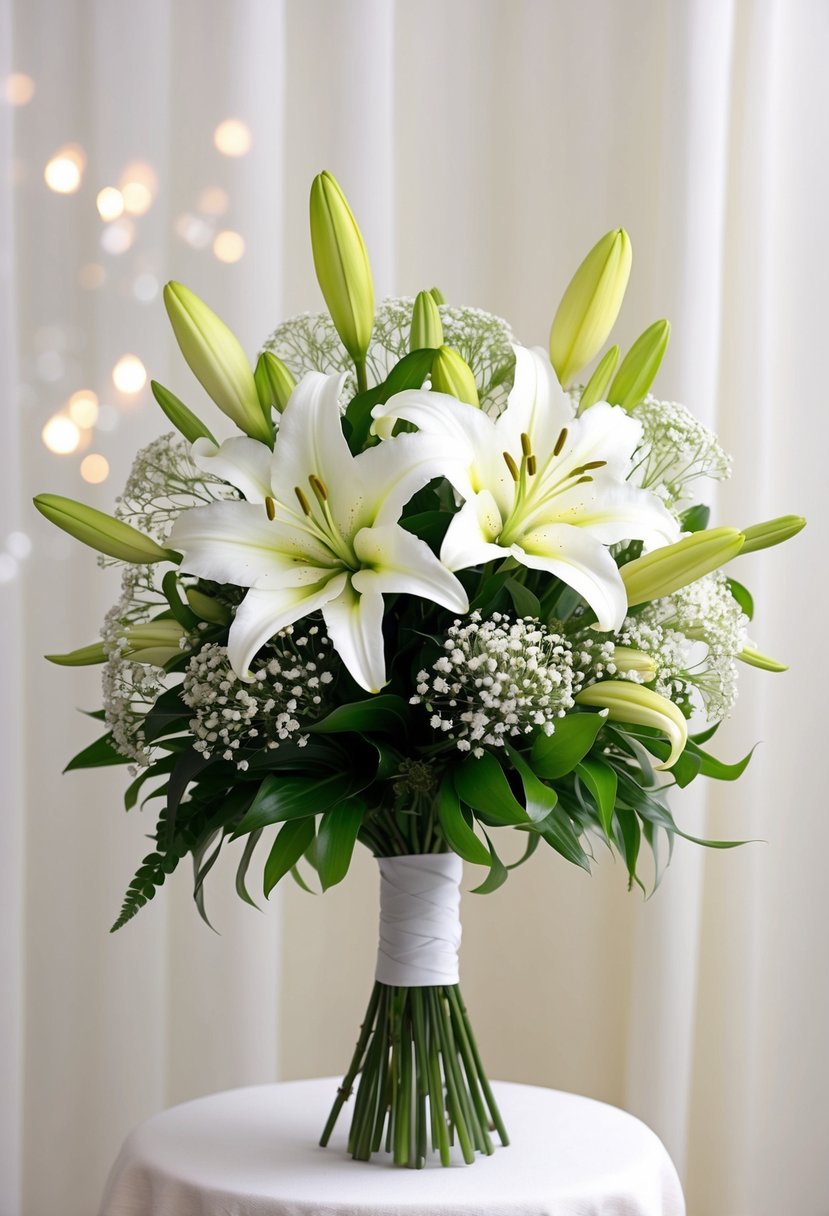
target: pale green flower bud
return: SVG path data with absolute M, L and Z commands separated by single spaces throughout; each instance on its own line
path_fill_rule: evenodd
M 745 542 L 741 550 L 742 554 L 767 548 L 781 543 L 791 538 L 801 531 L 806 525 L 805 518 L 794 515 L 784 516 L 744 529 Z
M 777 673 L 781 673 L 789 670 L 788 666 L 773 659 L 750 647 L 745 647 L 735 656 L 740 660 L 748 665 L 770 672 Z
M 224 625 L 230 622 L 232 615 L 229 608 L 214 598 L 203 593 L 192 587 L 187 587 L 185 593 L 190 607 L 201 619 L 210 623 Z
M 603 681 L 586 687 L 574 697 L 577 704 L 607 710 L 609 719 L 616 722 L 647 726 L 658 730 L 668 738 L 671 749 L 667 760 L 654 764 L 654 768 L 661 770 L 670 769 L 682 753 L 686 744 L 688 735 L 687 723 L 679 708 L 670 700 L 650 689 L 629 681 Z
M 213 401 L 244 433 L 261 442 L 271 444 L 273 440 L 273 428 L 265 418 L 259 402 L 252 370 L 241 344 L 228 327 L 190 290 L 179 283 L 171 282 L 164 287 L 164 301 L 177 342 L 191 370 Z
M 273 407 L 282 414 L 296 385 L 296 380 L 285 364 L 270 351 L 265 351 L 259 356 L 254 373 L 254 377 L 261 406 L 267 419 L 270 419 L 270 413 Z
M 640 650 L 630 647 L 616 645 L 614 649 L 612 662 L 619 673 L 634 673 L 641 678 L 644 683 L 652 681 L 657 675 L 657 665 L 652 656 Z
M 313 180 L 310 197 L 310 222 L 312 249 L 316 275 L 334 325 L 346 349 L 357 365 L 363 364 L 368 347 L 374 322 L 374 289 L 369 259 L 360 230 L 338 183 L 330 173 L 322 172 Z
M 585 386 L 580 399 L 577 414 L 582 413 L 591 406 L 600 401 L 607 400 L 606 394 L 617 365 L 621 348 L 617 345 L 613 345 L 602 358 Z
M 437 304 L 431 292 L 421 291 L 417 296 L 414 303 L 410 335 L 409 347 L 410 351 L 428 348 L 437 349 L 443 345 L 443 328 Z
M 140 564 L 162 561 L 180 562 L 179 554 L 163 547 L 133 527 L 105 513 L 71 499 L 51 494 L 40 494 L 34 498 L 34 505 L 45 518 L 75 538 L 104 554 L 123 561 Z
M 174 394 L 156 381 L 152 379 L 151 386 L 153 396 L 171 423 L 191 444 L 199 438 L 205 437 L 218 446 L 214 436 L 195 414 Z
M 617 404 L 628 410 L 641 403 L 649 391 L 654 381 L 666 351 L 670 335 L 670 323 L 663 319 L 652 324 L 634 343 L 624 358 L 611 386 L 606 399 L 612 404 Z
M 440 306 L 446 304 L 446 300 L 443 294 L 437 286 L 430 288 L 430 294 L 433 298 L 436 304 Z
M 549 344 L 551 361 L 562 385 L 567 386 L 577 372 L 596 356 L 610 333 L 618 315 L 629 279 L 632 260 L 631 242 L 625 230 L 620 228 L 607 233 L 593 248 L 581 264 L 567 287 L 552 324 Z
M 740 552 L 743 544 L 743 534 L 735 528 L 722 527 L 696 532 L 671 545 L 659 548 L 628 563 L 619 569 L 625 586 L 629 607 L 666 596 L 698 579 L 725 564 Z
M 64 654 L 48 654 L 43 656 L 49 661 L 57 665 L 75 667 L 100 664 L 106 662 L 107 656 L 102 643 L 97 642 Z
M 445 393 L 474 406 L 479 406 L 479 399 L 474 376 L 469 366 L 455 349 L 442 344 L 436 351 L 432 364 L 431 377 L 432 389 Z

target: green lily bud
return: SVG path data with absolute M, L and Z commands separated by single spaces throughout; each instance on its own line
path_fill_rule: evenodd
M 264 416 L 260 406 L 253 374 L 243 348 L 231 330 L 191 290 L 176 282 L 169 282 L 164 289 L 164 301 L 177 342 L 191 370 L 216 405 L 246 434 L 262 443 L 273 444 L 273 429 Z
M 607 233 L 592 249 L 576 271 L 566 290 L 553 320 L 549 345 L 551 361 L 562 385 L 567 386 L 578 371 L 593 359 L 604 344 L 618 316 L 629 278 L 632 260 L 631 242 L 625 230 L 620 228 Z
M 438 306 L 431 292 L 421 291 L 416 297 L 413 309 L 409 346 L 410 351 L 428 348 L 437 349 L 443 345 L 443 329 Z
M 374 322 L 374 289 L 369 259 L 360 230 L 338 183 L 330 173 L 322 172 L 313 180 L 310 197 L 310 224 L 313 258 L 317 278 L 334 325 L 347 351 L 358 366 L 364 363 Z
M 437 286 L 430 288 L 430 293 L 437 305 L 446 305 L 446 300 L 443 294 Z
M 214 598 L 203 593 L 192 587 L 188 587 L 185 592 L 190 607 L 201 619 L 210 623 L 222 625 L 228 624 L 231 619 L 231 613 L 229 608 Z
M 49 661 L 57 665 L 75 667 L 100 664 L 106 661 L 107 656 L 102 643 L 97 642 L 64 654 L 48 654 L 43 656 Z
M 773 673 L 781 673 L 789 670 L 788 666 L 773 659 L 750 647 L 745 647 L 735 656 L 741 661 L 750 666 Z
M 133 527 L 105 513 L 68 498 L 51 494 L 40 494 L 34 498 L 34 505 L 45 518 L 75 538 L 104 554 L 126 562 L 141 564 L 162 561 L 180 562 L 180 556 L 173 551 L 162 547 Z
M 263 351 L 257 362 L 254 374 L 254 378 L 261 405 L 267 419 L 270 420 L 272 407 L 276 409 L 279 413 L 283 412 L 296 385 L 296 380 L 285 364 L 270 351 Z
M 583 391 L 580 399 L 577 413 L 580 414 L 599 401 L 606 400 L 607 390 L 616 368 L 619 359 L 620 349 L 619 345 L 614 345 L 607 351 L 598 364 Z
M 217 443 L 213 435 L 197 416 L 184 405 L 177 396 L 153 379 L 151 385 L 153 396 L 173 426 L 191 443 L 202 437 L 209 439 L 213 444 Z
M 649 683 L 657 676 L 657 665 L 653 657 L 640 650 L 630 647 L 617 645 L 614 649 L 612 662 L 618 672 L 623 673 L 635 673 L 642 678 L 644 683 Z
M 445 393 L 474 406 L 479 406 L 479 399 L 474 376 L 469 366 L 455 349 L 442 344 L 436 351 L 432 364 L 431 375 L 432 389 Z
M 586 688 L 574 697 L 577 704 L 607 710 L 609 719 L 617 722 L 648 726 L 658 730 L 665 735 L 671 746 L 670 754 L 664 762 L 654 763 L 654 768 L 661 770 L 670 769 L 684 750 L 688 735 L 687 722 L 679 709 L 673 702 L 649 688 L 627 681 L 601 681 Z
M 806 525 L 805 518 L 794 515 L 784 516 L 744 529 L 745 542 L 741 551 L 743 554 L 764 549 L 781 543 L 791 538 L 801 531 Z
M 607 400 L 612 404 L 617 404 L 628 410 L 641 403 L 653 383 L 666 351 L 670 335 L 670 323 L 663 319 L 652 324 L 634 343 L 624 358 L 607 395 Z
M 696 532 L 671 545 L 659 548 L 628 563 L 619 569 L 625 586 L 629 607 L 663 597 L 693 582 L 726 563 L 740 552 L 743 544 L 743 534 L 735 528 L 722 527 Z

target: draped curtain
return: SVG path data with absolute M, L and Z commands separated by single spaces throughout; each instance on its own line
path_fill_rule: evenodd
M 735 458 L 733 479 L 718 490 L 717 518 L 740 525 L 792 510 L 811 516 L 811 527 L 787 548 L 740 558 L 740 576 L 757 593 L 756 643 L 793 667 L 780 677 L 745 669 L 738 716 L 717 735 L 716 751 L 730 760 L 762 741 L 739 786 L 696 786 L 675 801 L 675 813 L 690 834 L 758 840 L 737 851 L 706 853 L 681 840 L 665 884 L 650 901 L 626 892 L 621 866 L 601 856 L 592 879 L 541 853 L 493 897 L 464 897 L 463 983 L 491 1074 L 582 1092 L 625 1107 L 654 1126 L 678 1163 L 692 1216 L 816 1216 L 829 1210 L 824 1128 L 829 1014 L 827 832 L 820 734 L 823 718 L 826 476 L 825 335 L 829 9 L 821 0 L 448 0 L 145 0 L 1 0 L 0 73 L 13 100 L 12 72 L 35 83 L 29 104 L 0 103 L 0 367 L 2 402 L 0 566 L 3 813 L 0 817 L 0 1104 L 0 1212 L 5 1216 L 90 1216 L 120 1141 L 134 1123 L 167 1105 L 219 1088 L 344 1069 L 371 982 L 378 880 L 368 857 L 324 900 L 287 888 L 259 913 L 236 901 L 229 869 L 209 875 L 210 933 L 196 917 L 184 871 L 121 933 L 106 934 L 146 842 L 152 810 L 122 812 L 120 773 L 60 774 L 66 759 L 93 737 L 94 724 L 75 711 L 97 705 L 96 672 L 51 668 L 40 656 L 90 642 L 117 591 L 112 574 L 34 515 L 29 497 L 46 488 L 110 509 L 136 449 L 163 429 L 148 390 L 126 395 L 113 385 L 112 368 L 127 353 L 197 408 L 201 398 L 171 343 L 157 285 L 181 278 L 223 314 L 251 353 L 283 316 L 320 307 L 307 238 L 307 188 L 323 166 L 340 178 L 368 239 L 379 297 L 438 284 L 448 298 L 508 316 L 522 342 L 543 344 L 558 295 L 583 254 L 605 230 L 623 223 L 634 242 L 634 272 L 618 331 L 624 345 L 658 315 L 671 318 L 674 333 L 658 386 L 714 426 Z M 41 428 L 81 388 L 99 395 L 99 426 L 81 441 L 109 461 L 110 477 L 97 486 L 81 481 L 82 451 L 57 456 L 41 442 Z M 155 176 L 153 206 L 128 222 L 129 249 L 104 248 L 95 195 L 137 161 Z M 44 165 L 68 143 L 84 149 L 83 184 L 69 195 L 44 184 Z M 253 145 L 239 158 L 217 152 L 212 132 L 227 117 L 247 123 Z M 227 264 L 212 252 L 219 229 L 242 235 L 244 256 Z M 225 191 L 227 212 L 209 215 L 204 190 Z

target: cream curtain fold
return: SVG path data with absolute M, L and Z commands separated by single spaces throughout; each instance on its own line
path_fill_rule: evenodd
M 670 316 L 674 336 L 658 385 L 714 426 L 735 458 L 733 479 L 718 491 L 719 518 L 739 525 L 792 510 L 809 515 L 812 526 L 788 548 L 741 559 L 739 574 L 757 593 L 756 643 L 792 666 L 784 677 L 745 670 L 738 715 L 718 733 L 715 750 L 731 759 L 763 741 L 738 786 L 693 786 L 674 807 L 689 832 L 763 841 L 736 851 L 704 853 L 681 841 L 664 885 L 650 902 L 626 893 L 621 867 L 602 857 L 591 879 L 540 853 L 495 896 L 464 898 L 463 985 L 492 1074 L 582 1092 L 629 1108 L 660 1133 L 683 1175 L 691 1216 L 818 1216 L 829 1208 L 826 1164 L 828 839 L 821 751 L 826 488 L 825 331 L 829 10 L 821 0 L 587 0 L 348 0 L 240 0 L 0 1 L 0 73 L 26 72 L 36 84 L 28 106 L 0 106 L 0 297 L 3 392 L 0 559 L 3 814 L 0 818 L 0 1213 L 4 1216 L 89 1216 L 122 1137 L 136 1121 L 171 1103 L 230 1085 L 343 1070 L 372 980 L 378 889 L 372 861 L 363 857 L 343 886 L 316 900 L 291 887 L 260 915 L 235 900 L 229 870 L 213 875 L 207 898 L 218 936 L 197 920 L 185 871 L 122 933 L 106 935 L 150 827 L 137 811 L 122 813 L 120 778 L 104 773 L 60 775 L 64 760 L 93 736 L 76 708 L 97 703 L 96 674 L 52 669 L 40 656 L 88 642 L 118 590 L 81 551 L 40 523 L 28 499 L 46 488 L 110 507 L 137 448 L 162 429 L 148 391 L 126 398 L 112 387 L 111 368 L 127 352 L 187 400 L 200 400 L 174 351 L 155 284 L 181 278 L 221 311 L 251 353 L 281 317 L 320 306 L 307 239 L 307 187 L 323 165 L 343 182 L 368 239 L 380 296 L 438 284 L 448 297 L 508 316 L 522 342 L 543 344 L 558 294 L 584 251 L 609 227 L 624 223 L 634 243 L 634 276 L 618 329 L 627 342 L 658 315 Z M 97 488 L 81 482 L 78 456 L 54 456 L 39 439 L 42 425 L 79 388 L 94 389 L 104 407 L 90 450 L 106 455 L 112 474 Z M 94 195 L 134 161 L 152 166 L 158 194 L 120 255 L 102 248 Z M 44 186 L 43 165 L 69 142 L 87 154 L 82 190 L 62 197 Z M 254 139 L 246 157 L 221 157 L 211 133 L 228 116 L 246 121 Z M 247 247 L 237 264 L 221 264 L 210 249 L 219 228 L 241 233 Z M 204 215 L 204 189 L 227 192 L 225 215 Z

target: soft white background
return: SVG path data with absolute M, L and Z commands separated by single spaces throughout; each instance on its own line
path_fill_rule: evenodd
M 132 1124 L 166 1105 L 222 1087 L 344 1069 L 371 981 L 377 877 L 362 858 L 344 886 L 321 900 L 289 889 L 262 915 L 235 903 L 226 874 L 214 874 L 208 898 L 222 936 L 212 935 L 195 917 L 186 870 L 122 934 L 106 935 L 150 825 L 120 810 L 121 779 L 105 773 L 60 776 L 61 765 L 93 732 L 76 709 L 96 704 L 96 675 L 51 668 L 39 656 L 92 641 L 114 589 L 93 558 L 44 525 L 28 502 L 47 487 L 110 508 L 136 448 L 162 429 L 151 397 L 119 398 L 109 374 L 122 353 L 137 353 L 153 375 L 201 408 L 203 398 L 174 352 L 160 300 L 140 304 L 130 290 L 138 273 L 183 279 L 221 311 L 251 353 L 282 316 L 319 305 L 307 238 L 307 188 L 323 165 L 341 179 L 370 245 L 379 296 L 439 284 L 447 297 L 508 315 L 524 342 L 543 342 L 556 300 L 580 257 L 606 228 L 624 223 L 635 246 L 634 274 L 619 327 L 625 341 L 663 314 L 675 325 L 660 388 L 717 426 L 736 468 L 719 501 L 719 520 L 740 525 L 791 510 L 810 516 L 811 528 L 787 548 L 745 558 L 739 572 L 757 593 L 756 642 L 793 666 L 784 677 L 745 671 L 740 713 L 716 741 L 726 759 L 763 740 L 745 780 L 688 796 L 675 808 L 690 829 L 764 840 L 737 852 L 704 854 L 682 845 L 666 884 L 649 904 L 626 892 L 621 867 L 605 861 L 592 880 L 541 853 L 493 898 L 465 897 L 464 988 L 492 1074 L 580 1091 L 626 1107 L 649 1122 L 667 1143 L 685 1182 L 691 1216 L 821 1216 L 829 1210 L 826 1098 L 829 1009 L 825 707 L 827 411 L 826 398 L 829 10 L 823 0 L 668 1 L 334 0 L 144 0 L 1 0 L 0 77 L 17 70 L 33 76 L 37 93 L 25 109 L 0 104 L 1 546 L 14 530 L 31 535 L 34 552 L 2 587 L 0 886 L 2 1021 L 0 1210 L 4 1216 L 90 1216 L 120 1140 Z M 114 408 L 118 426 L 91 439 L 113 467 L 104 486 L 84 485 L 77 456 L 52 456 L 39 440 L 43 422 L 83 386 Z M 94 195 L 137 159 L 153 165 L 161 188 L 128 253 L 103 254 Z M 244 234 L 246 256 L 229 267 L 176 236 L 175 222 L 210 184 L 230 193 L 224 225 Z M 62 197 L 45 188 L 43 165 L 62 143 L 79 142 L 89 157 L 81 191 Z M 215 151 L 212 130 L 224 117 L 244 118 L 254 134 L 250 154 L 233 161 Z M 96 291 L 78 285 L 81 265 L 101 263 L 107 279 Z

